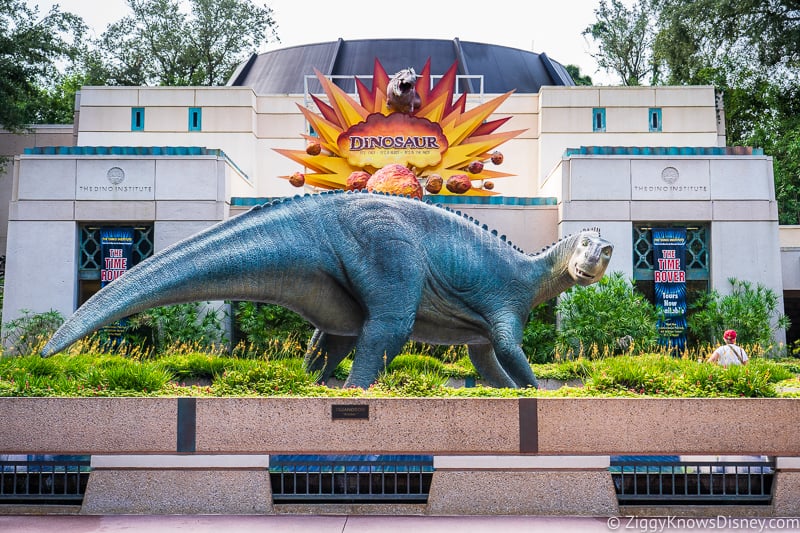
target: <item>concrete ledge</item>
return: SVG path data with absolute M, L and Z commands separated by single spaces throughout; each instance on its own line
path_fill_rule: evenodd
M 791 470 L 800 470 L 800 457 L 776 457 L 776 470 L 782 471 Z
M 260 468 L 269 469 L 269 455 L 115 455 L 92 455 L 91 460 L 91 469 L 122 469 L 126 468 L 145 469 L 196 469 L 200 468 L 217 469 Z

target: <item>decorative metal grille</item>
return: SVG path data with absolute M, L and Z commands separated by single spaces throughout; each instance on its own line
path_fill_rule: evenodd
M 427 503 L 433 472 L 433 456 L 344 456 L 300 455 L 296 456 L 270 456 L 270 471 L 274 503 L 350 503 L 354 502 L 409 503 Z
M 0 456 L 0 504 L 80 504 L 83 499 L 91 468 L 89 456 Z
M 686 271 L 688 280 L 709 280 L 708 228 L 706 225 L 686 225 L 687 234 L 686 251 Z M 634 280 L 653 280 L 654 261 L 652 239 L 652 225 L 634 225 L 633 232 L 633 252 Z M 683 227 L 674 225 L 661 225 L 657 227 Z
M 101 225 L 85 225 L 80 227 L 80 245 L 79 278 L 83 280 L 99 279 L 101 266 L 101 244 L 100 233 Z M 150 224 L 146 226 L 134 226 L 134 234 L 132 266 L 153 254 L 154 247 L 153 242 L 153 228 Z
M 750 505 L 771 505 L 775 463 L 772 459 L 753 457 L 749 460 L 694 461 L 661 458 L 618 457 L 612 458 L 610 470 L 620 504 L 649 505 L 729 504 Z

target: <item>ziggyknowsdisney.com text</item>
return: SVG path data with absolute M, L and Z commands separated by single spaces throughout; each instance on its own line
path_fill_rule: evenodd
M 643 533 L 660 533 L 672 530 L 733 530 L 737 529 L 760 532 L 775 531 L 800 530 L 800 518 L 774 518 L 762 517 L 746 518 L 726 516 L 706 517 L 699 518 L 670 516 L 664 517 L 652 517 L 625 516 L 621 517 L 610 517 L 607 522 L 608 528 L 612 531 L 635 531 Z

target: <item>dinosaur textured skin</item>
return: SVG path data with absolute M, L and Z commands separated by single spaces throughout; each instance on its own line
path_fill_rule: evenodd
M 372 384 L 409 339 L 433 344 L 468 345 L 469 356 L 484 380 L 495 387 L 537 387 L 537 380 L 520 346 L 525 324 L 532 308 L 577 284 L 588 285 L 603 277 L 613 246 L 591 230 L 569 236 L 536 255 L 527 255 L 468 216 L 410 198 L 362 192 L 333 192 L 294 197 L 251 209 L 170 246 L 137 265 L 92 296 L 57 331 L 42 350 L 44 356 L 52 355 L 106 324 L 152 307 L 194 301 L 219 300 L 244 300 L 274 303 L 295 311 L 316 327 L 306 355 L 307 369 L 320 372 L 320 381 L 326 381 L 341 360 L 354 350 L 352 371 L 344 386 L 365 388 Z

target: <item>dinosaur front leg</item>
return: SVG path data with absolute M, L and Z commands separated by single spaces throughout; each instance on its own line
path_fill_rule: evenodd
M 316 329 L 308 343 L 308 347 L 304 361 L 304 365 L 307 372 L 321 372 L 317 381 L 323 383 L 328 381 L 339 364 L 353 349 L 356 342 L 356 337 L 349 337 L 330 334 Z
M 491 386 L 499 388 L 516 388 L 517 384 L 509 376 L 499 363 L 491 345 L 487 344 L 472 344 L 468 346 L 468 351 L 471 362 L 483 379 L 488 382 Z
M 538 388 L 538 381 L 533 372 L 525 354 L 516 339 L 518 337 L 506 331 L 498 331 L 494 334 L 492 342 L 497 359 L 500 365 L 514 381 L 518 387 L 530 387 Z
M 411 334 L 413 323 L 413 312 L 410 316 L 392 318 L 385 316 L 379 319 L 370 319 L 365 323 L 360 336 L 356 344 L 353 362 L 350 373 L 343 387 L 354 387 L 366 389 L 376 381 L 381 372 L 385 370 L 409 339 Z

